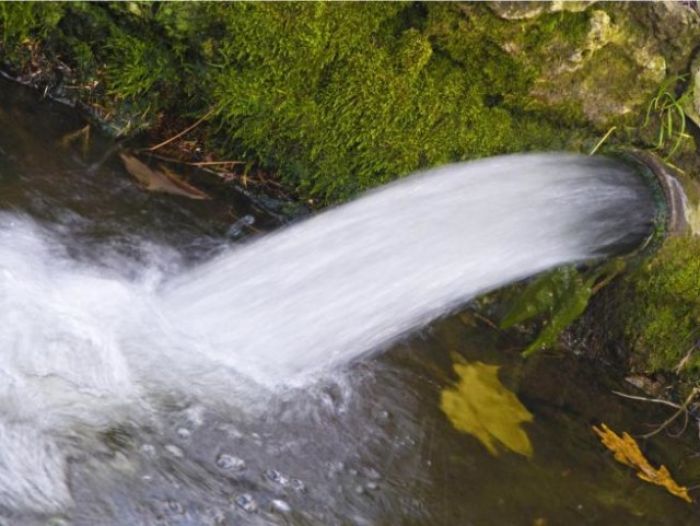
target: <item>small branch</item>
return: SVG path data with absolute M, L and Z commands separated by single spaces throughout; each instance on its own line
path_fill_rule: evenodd
M 621 392 L 617 391 L 612 391 L 612 393 L 618 396 L 634 400 L 655 403 L 668 406 L 677 409 L 681 409 L 682 406 L 666 400 L 655 398 L 651 398 L 636 396 Z
M 597 293 L 606 286 L 615 278 L 620 274 L 622 270 L 616 270 L 597 284 L 591 289 L 591 297 Z
M 497 326 L 496 324 L 486 317 L 482 315 L 477 312 L 473 312 L 472 314 L 476 319 L 481 321 L 491 328 L 499 332 L 502 332 L 502 329 Z
M 214 108 L 211 108 L 206 114 L 193 124 L 170 138 L 154 146 L 145 149 L 145 151 L 154 151 L 168 144 L 181 137 L 190 131 L 198 126 L 214 113 Z
M 226 165 L 241 165 L 247 163 L 243 161 L 205 161 L 203 162 L 186 162 L 182 163 L 192 166 L 205 166 Z
M 700 388 L 695 387 L 691 392 L 682 405 L 674 414 L 661 424 L 661 425 L 651 432 L 640 436 L 645 439 L 649 438 L 657 434 L 661 431 L 668 427 L 670 424 L 674 422 L 677 417 L 684 413 L 687 413 L 687 408 L 700 391 Z
M 616 128 L 616 126 L 612 126 L 600 140 L 594 147 L 589 154 L 590 155 L 594 155 L 597 151 L 608 138 L 611 134 Z
M 689 422 L 689 414 L 688 410 L 683 412 L 684 420 L 683 424 L 680 430 L 676 433 L 669 433 L 670 436 L 674 438 L 679 438 L 686 430 L 688 426 Z
M 691 356 L 695 350 L 697 345 L 693 344 L 687 352 L 674 369 L 675 374 L 679 374 L 682 369 L 686 366 Z
M 178 164 L 199 167 L 213 166 L 220 165 L 236 165 L 247 164 L 242 161 L 215 161 L 193 162 L 183 161 L 179 159 L 171 157 L 164 156 L 157 154 L 151 153 L 149 149 L 144 152 L 150 157 L 164 161 Z

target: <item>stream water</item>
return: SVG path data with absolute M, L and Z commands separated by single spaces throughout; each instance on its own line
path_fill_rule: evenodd
M 479 293 L 557 265 L 630 248 L 647 234 L 654 208 L 645 187 L 621 166 L 603 160 L 542 156 L 495 160 L 411 179 L 321 216 L 261 238 L 260 232 L 276 228 L 276 221 L 253 201 L 232 190 L 226 198 L 207 203 L 147 193 L 138 188 L 114 158 L 94 169 L 111 142 L 93 131 L 88 151 L 60 139 L 85 125 L 70 109 L 36 99 L 34 94 L 2 80 L 0 92 L 0 524 L 150 525 L 251 524 L 327 525 L 424 524 L 436 525 L 693 524 L 699 517 L 698 508 L 641 481 L 607 454 L 589 427 L 603 420 L 616 429 L 642 433 L 668 416 L 664 410 L 611 396 L 611 389 L 632 391 L 613 371 L 566 354 L 544 354 L 524 363 L 518 355 L 523 343 L 517 335 L 498 332 L 459 307 Z M 533 449 L 530 457 L 499 447 L 495 455 L 476 438 L 455 428 L 440 406 L 446 392 L 455 388 L 454 364 L 499 364 L 499 379 L 534 417 L 522 426 Z M 653 461 L 665 463 L 680 482 L 691 485 L 700 478 L 700 461 L 693 456 L 695 441 L 660 436 L 644 446 Z M 527 179 L 511 173 L 514 162 L 531 175 Z

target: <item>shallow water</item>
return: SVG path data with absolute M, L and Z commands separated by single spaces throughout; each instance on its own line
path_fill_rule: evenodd
M 139 191 L 117 163 L 108 162 L 93 174 L 89 169 L 110 144 L 97 136 L 86 157 L 76 147 L 62 148 L 59 138 L 83 125 L 69 110 L 36 100 L 19 88 L 0 83 L 0 228 L 2 359 L 0 363 L 0 515 L 7 524 L 385 524 L 687 524 L 697 521 L 697 509 L 643 482 L 610 458 L 589 428 L 602 420 L 616 429 L 643 432 L 667 415 L 609 395 L 612 388 L 630 389 L 573 356 L 544 355 L 523 363 L 517 355 L 523 341 L 488 328 L 466 312 L 438 321 L 376 355 L 353 361 L 340 370 L 302 388 L 273 391 L 254 385 L 232 362 L 202 360 L 173 326 L 172 315 L 161 317 L 158 296 L 168 278 L 228 250 L 234 241 L 225 235 L 233 222 L 249 214 L 263 230 L 274 223 L 261 209 L 239 195 L 213 205 Z M 439 407 L 441 391 L 454 385 L 453 360 L 501 364 L 500 377 L 535 417 L 524 426 L 534 450 L 532 459 L 505 451 L 493 457 L 476 438 L 455 430 Z M 691 456 L 693 444 L 661 437 L 646 447 L 653 461 L 666 463 L 678 480 L 691 486 L 700 474 L 700 462 Z M 267 333 L 285 321 L 271 316 Z M 212 323 L 233 323 L 212 311 Z M 251 298 L 239 297 L 241 313 Z

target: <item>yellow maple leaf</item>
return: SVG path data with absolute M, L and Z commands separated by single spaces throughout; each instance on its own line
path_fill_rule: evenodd
M 662 465 L 657 469 L 652 466 L 642 453 L 637 443 L 628 433 L 624 432 L 619 436 L 606 425 L 602 423 L 600 428 L 593 426 L 593 430 L 599 437 L 604 446 L 614 453 L 614 458 L 619 462 L 638 470 L 637 475 L 640 479 L 666 488 L 668 492 L 690 503 L 693 502 L 686 487 L 681 486 L 673 480 L 667 468 Z
M 533 415 L 521 404 L 516 395 L 503 386 L 498 377 L 499 366 L 485 364 L 477 361 L 472 363 L 456 363 L 453 368 L 459 377 L 459 381 L 455 387 L 444 389 L 441 394 L 440 407 L 456 429 L 474 436 L 494 455 L 498 455 L 497 443 L 510 450 L 528 457 L 532 456 L 532 445 L 525 431 L 521 427 L 521 423 L 533 421 Z

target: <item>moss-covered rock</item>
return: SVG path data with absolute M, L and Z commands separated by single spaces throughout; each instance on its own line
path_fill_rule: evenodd
M 684 375 L 700 380 L 700 238 L 688 236 L 669 239 L 657 254 L 625 279 L 627 298 L 621 307 L 620 318 L 625 326 L 625 334 L 632 351 L 632 362 L 637 369 L 650 372 L 679 370 Z

